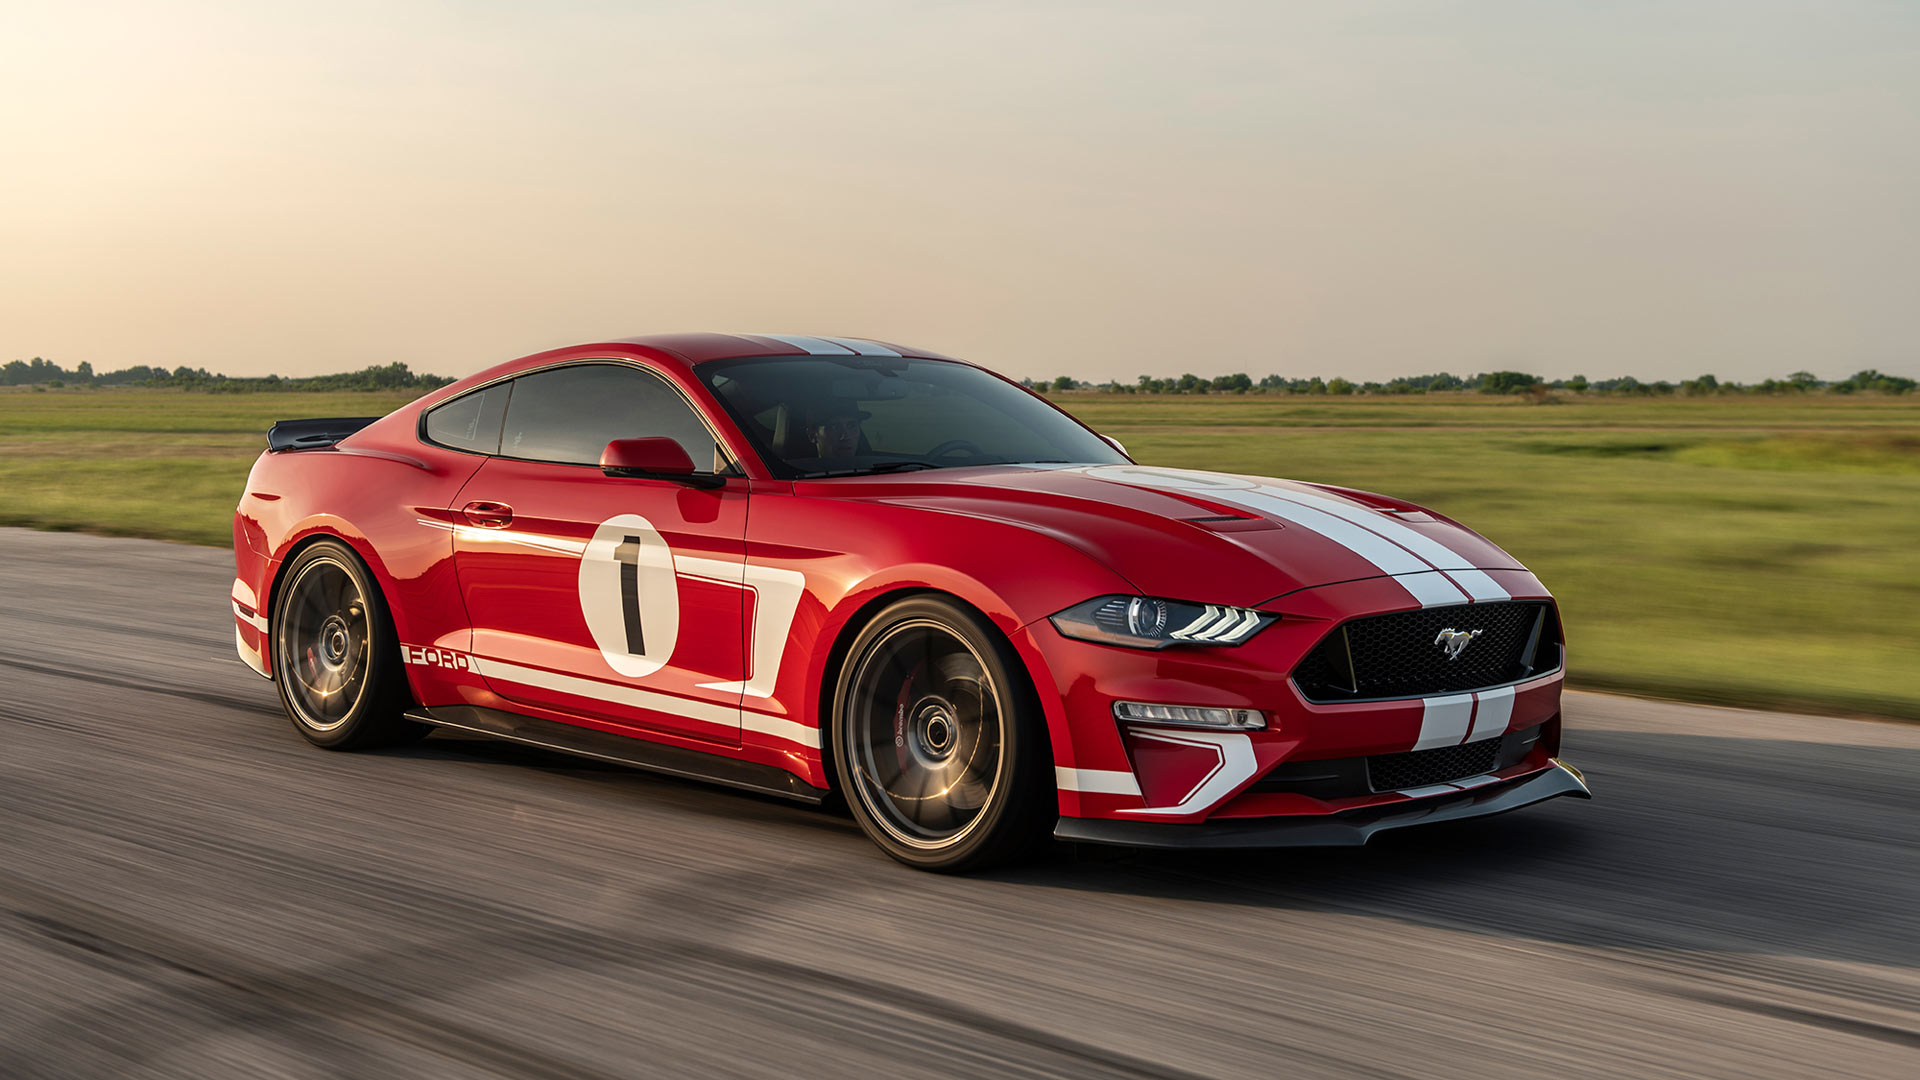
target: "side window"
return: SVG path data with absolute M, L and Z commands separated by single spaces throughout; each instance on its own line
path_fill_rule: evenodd
M 678 391 L 656 375 L 626 365 L 584 364 L 527 375 L 514 380 L 499 453 L 516 458 L 574 464 L 597 464 L 607 443 L 618 438 L 669 437 L 681 444 L 699 471 L 719 471 L 726 463 L 707 427 Z
M 511 384 L 501 383 L 462 396 L 432 409 L 425 416 L 424 430 L 427 441 L 454 449 L 494 455 L 499 451 L 502 419 L 506 409 Z

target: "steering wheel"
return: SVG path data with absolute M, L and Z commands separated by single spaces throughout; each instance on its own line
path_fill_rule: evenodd
M 969 440 L 956 438 L 944 441 L 933 447 L 924 455 L 929 458 L 939 458 L 950 455 L 956 452 L 964 452 L 968 457 L 977 458 L 986 456 L 983 450 Z

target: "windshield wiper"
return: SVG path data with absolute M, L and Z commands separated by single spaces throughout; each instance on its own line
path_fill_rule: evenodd
M 924 461 L 908 460 L 881 463 L 873 466 L 854 469 L 830 470 L 819 470 L 802 473 L 799 478 L 805 479 L 868 475 L 941 468 L 946 466 Z

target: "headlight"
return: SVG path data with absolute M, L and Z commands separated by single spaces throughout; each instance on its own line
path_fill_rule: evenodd
M 1084 602 L 1050 617 L 1055 628 L 1067 637 L 1150 650 L 1182 645 L 1225 646 L 1241 645 L 1280 616 L 1244 608 L 1196 604 L 1139 596 L 1105 596 Z

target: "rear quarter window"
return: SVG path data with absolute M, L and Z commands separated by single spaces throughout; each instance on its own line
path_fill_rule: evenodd
M 424 417 L 423 432 L 426 441 L 453 449 L 490 455 L 499 453 L 502 424 L 511 387 L 511 383 L 501 383 L 463 396 L 429 410 Z

